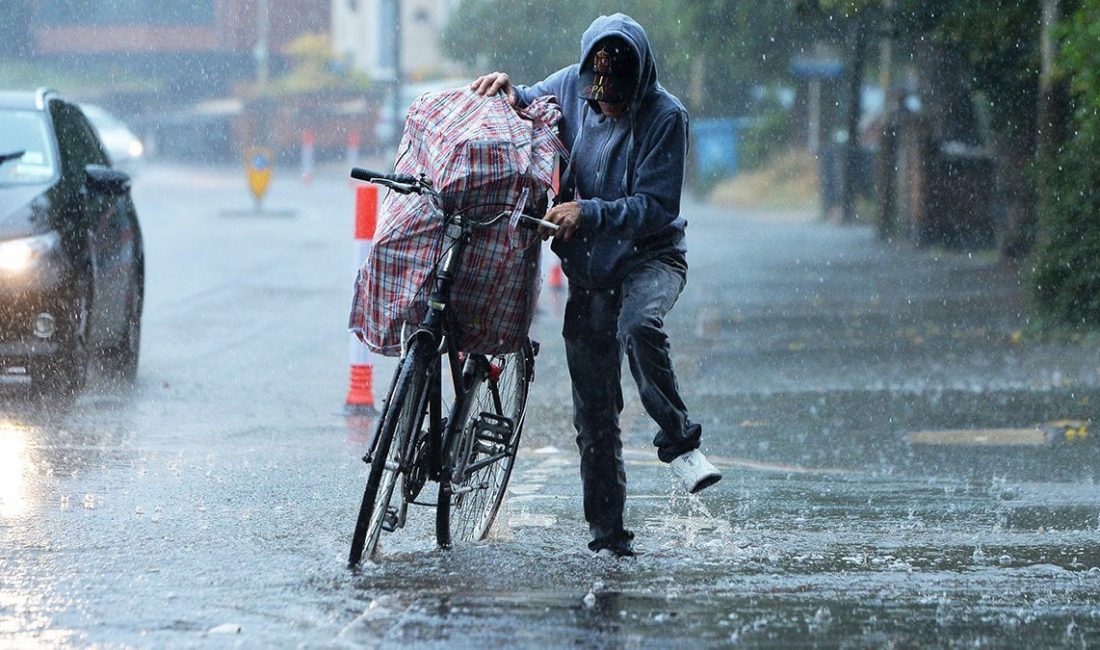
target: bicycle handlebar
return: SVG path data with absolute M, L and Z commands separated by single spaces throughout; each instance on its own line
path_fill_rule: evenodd
M 557 224 L 526 214 L 520 214 L 519 216 L 518 225 L 531 230 L 537 230 L 540 228 L 546 228 L 552 232 L 556 232 L 560 229 Z
M 419 179 L 412 176 L 396 174 L 388 174 L 357 167 L 353 167 L 350 174 L 352 178 L 385 186 L 398 192 L 407 194 L 414 192 L 419 193 L 421 189 Z
M 349 174 L 352 178 L 381 185 L 403 194 L 415 193 L 419 194 L 430 187 L 425 180 L 407 175 L 382 173 L 354 166 Z M 560 227 L 556 224 L 527 214 L 520 214 L 517 225 L 532 230 L 545 229 L 556 233 Z

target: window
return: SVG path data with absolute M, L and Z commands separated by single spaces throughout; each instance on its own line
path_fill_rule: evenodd
M 53 147 L 45 119 L 41 113 L 34 111 L 0 110 L 0 156 L 22 152 L 22 156 L 12 158 L 0 164 L 0 186 L 39 183 L 47 181 L 54 177 L 56 170 Z
M 69 26 L 97 26 L 120 25 L 145 26 L 178 25 L 194 25 L 213 24 L 215 17 L 214 0 L 42 0 L 40 14 L 42 23 L 46 25 Z
M 108 159 L 99 143 L 94 131 L 79 109 L 69 104 L 55 102 L 50 105 L 54 116 L 54 124 L 64 173 L 77 178 L 83 178 L 85 166 L 89 164 L 108 164 Z

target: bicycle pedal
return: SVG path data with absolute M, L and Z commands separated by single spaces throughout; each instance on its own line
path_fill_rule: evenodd
M 475 426 L 475 440 L 507 445 L 511 440 L 516 427 L 514 421 L 510 418 L 483 411 L 479 416 Z
M 397 530 L 399 521 L 397 508 L 392 506 L 388 506 L 382 520 L 381 525 L 382 529 L 388 532 L 394 532 Z

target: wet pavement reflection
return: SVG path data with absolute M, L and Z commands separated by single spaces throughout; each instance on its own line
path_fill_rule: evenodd
M 373 597 L 363 614 L 342 633 L 365 644 L 388 643 L 430 647 L 446 639 L 472 645 L 480 642 L 533 643 L 533 635 L 544 634 L 557 645 L 588 644 L 599 647 L 724 647 L 735 642 L 778 647 L 802 646 L 958 645 L 1041 646 L 1095 642 L 1100 555 L 1096 550 L 1097 513 L 1095 488 L 1051 494 L 1047 486 L 1013 485 L 1004 480 L 976 483 L 873 474 L 751 469 L 718 457 L 730 476 L 718 492 L 697 497 L 676 496 L 669 480 L 634 462 L 627 471 L 636 478 L 628 515 L 635 523 L 641 555 L 636 559 L 606 560 L 585 553 L 576 514 L 579 503 L 565 488 L 512 499 L 498 540 L 448 553 L 390 545 L 381 563 L 365 567 L 356 584 Z M 1053 499 L 1090 503 L 1070 508 L 1072 517 L 1048 503 Z M 520 488 L 541 463 L 543 459 L 516 476 Z M 573 463 L 561 463 L 562 476 L 576 475 Z
M 361 460 L 374 420 L 344 417 L 352 196 L 342 176 L 273 188 L 272 208 L 293 207 L 297 216 L 270 220 L 221 216 L 245 200 L 227 171 L 152 167 L 143 173 L 135 199 L 146 220 L 150 293 L 138 386 L 126 391 L 98 382 L 68 410 L 29 406 L 17 387 L 0 389 L 0 646 L 151 647 L 731 647 L 1086 647 L 1100 643 L 1100 445 L 1093 434 L 1045 440 L 1036 427 L 1062 418 L 1092 424 L 1100 401 L 1100 357 L 1093 346 L 1030 340 L 1018 271 L 982 256 L 883 245 L 868 229 L 690 206 L 690 284 L 667 322 L 685 397 L 704 428 L 704 449 L 726 478 L 697 497 L 680 494 L 650 446 L 654 430 L 629 386 L 622 420 L 629 485 L 627 518 L 641 554 L 633 560 L 607 560 L 587 552 L 560 326 L 563 293 L 545 289 L 534 332 L 542 345 L 522 449 L 504 511 L 490 539 L 444 552 L 434 548 L 430 510 L 416 511 L 408 529 L 383 539 L 380 560 L 350 571 L 344 561 L 367 470 Z M 376 385 L 387 382 L 393 360 L 377 359 Z M 202 211 L 187 188 L 204 187 Z

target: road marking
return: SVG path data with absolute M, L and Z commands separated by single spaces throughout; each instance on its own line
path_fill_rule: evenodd
M 1090 430 L 1091 421 L 1086 420 L 1062 419 L 1047 422 L 1037 426 L 1021 428 L 960 429 L 936 431 L 918 431 L 909 434 L 908 439 L 911 443 L 932 445 L 1025 446 L 1037 446 L 1067 444 L 1091 444 L 1095 439 Z
M 515 512 L 509 511 L 507 517 L 507 525 L 511 528 L 552 528 L 556 525 L 558 520 L 555 516 L 547 514 L 524 512 Z
M 548 481 L 560 479 L 565 473 L 564 468 L 576 463 L 554 448 L 544 448 L 531 452 L 521 450 L 520 455 L 529 457 L 530 452 L 535 454 L 544 459 L 532 466 L 514 473 L 508 485 L 508 499 L 518 501 L 535 496 L 542 491 Z
M 719 467 L 739 467 L 768 472 L 805 474 L 821 474 L 854 476 L 866 474 L 865 472 L 840 468 L 815 468 L 789 464 L 759 461 L 746 458 L 723 456 L 707 454 L 707 458 L 715 465 Z M 656 449 L 623 448 L 624 458 L 628 464 L 636 465 L 663 466 L 666 464 L 656 458 Z
M 577 465 L 576 459 L 555 449 L 543 461 L 520 473 L 519 481 L 513 480 L 508 490 L 519 496 L 528 496 L 540 491 L 549 478 L 557 479 L 561 477 L 563 468 Z M 814 474 L 857 476 L 867 474 L 862 471 L 842 468 L 822 467 L 808 467 L 792 464 L 767 462 L 747 458 L 707 454 L 707 458 L 718 467 L 738 467 L 767 472 L 781 473 Z M 623 448 L 624 461 L 628 464 L 635 465 L 663 467 L 667 465 L 658 459 L 654 448 Z M 548 454 L 544 448 L 533 452 L 541 456 Z
M 908 434 L 908 441 L 914 444 L 933 445 L 973 445 L 992 446 L 996 445 L 1011 446 L 1037 446 L 1046 444 L 1047 436 L 1043 430 L 1037 427 L 1027 428 L 960 429 L 935 431 L 919 431 Z

